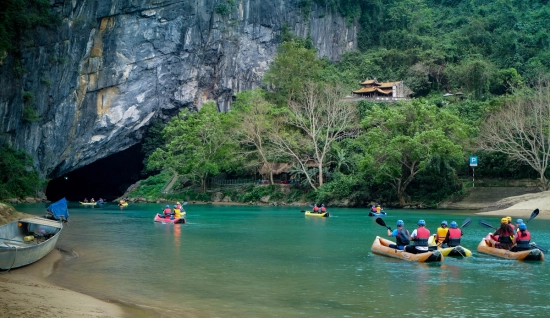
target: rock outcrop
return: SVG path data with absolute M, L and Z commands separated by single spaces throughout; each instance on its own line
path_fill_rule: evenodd
M 235 0 L 85 0 L 81 1 L 51 0 L 54 8 L 63 19 L 62 24 L 50 30 L 39 30 L 24 41 L 20 57 L 9 54 L 0 66 L 0 139 L 33 155 L 36 166 L 43 176 L 54 178 L 139 143 L 144 130 L 153 118 L 169 119 L 183 108 L 200 108 L 206 101 L 215 101 L 220 111 L 229 109 L 232 96 L 237 92 L 260 86 L 263 75 L 276 54 L 282 29 L 285 24 L 298 36 L 310 36 L 320 55 L 335 61 L 344 51 L 356 48 L 356 29 L 336 13 L 313 7 L 313 11 L 308 14 L 298 7 L 298 0 Z M 39 121 L 29 121 L 28 110 L 39 116 Z

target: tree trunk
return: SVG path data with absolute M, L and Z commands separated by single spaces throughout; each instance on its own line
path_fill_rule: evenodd
M 322 163 L 319 163 L 318 170 L 319 170 L 318 174 L 319 172 L 319 176 L 318 178 L 319 182 L 319 186 L 320 188 L 323 184 L 323 172 Z

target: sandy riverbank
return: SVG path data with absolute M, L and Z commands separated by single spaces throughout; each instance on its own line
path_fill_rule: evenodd
M 534 210 L 538 208 L 541 211 L 537 217 L 539 219 L 550 219 L 550 211 L 547 210 L 550 205 L 550 191 L 546 191 L 542 192 L 532 193 L 507 198 L 500 200 L 488 207 L 491 211 L 478 212 L 477 215 L 500 216 L 510 216 L 514 218 L 528 218 Z
M 38 262 L 18 269 L 13 269 L 8 272 L 0 272 L 0 317 L 54 317 L 65 318 L 82 317 L 113 318 L 130 316 L 123 307 L 110 302 L 97 299 L 90 296 L 60 287 L 48 282 L 46 278 L 53 272 L 62 255 L 58 250 L 54 250 Z

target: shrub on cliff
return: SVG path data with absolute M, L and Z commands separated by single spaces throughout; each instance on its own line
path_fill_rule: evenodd
M 30 156 L 24 152 L 13 149 L 7 144 L 0 145 L 0 199 L 12 198 L 16 197 L 35 196 L 43 183 L 35 169 L 34 169 L 32 160 Z

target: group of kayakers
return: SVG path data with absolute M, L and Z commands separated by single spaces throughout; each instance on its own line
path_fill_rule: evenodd
M 159 217 L 164 218 L 168 218 L 172 220 L 181 218 L 186 213 L 182 206 L 180 202 L 176 202 L 176 203 L 173 207 L 173 209 L 170 208 L 170 205 L 166 205 L 161 216 L 159 213 Z
M 83 198 L 85 199 L 81 202 L 88 203 L 88 202 L 92 203 L 96 202 L 94 198 L 93 199 L 93 196 L 89 202 L 87 198 Z M 104 199 L 100 198 L 99 199 L 97 202 L 100 204 L 104 203 L 105 202 Z
M 371 208 L 370 212 L 378 214 L 383 213 L 384 213 L 384 209 L 378 204 L 374 205 L 374 203 Z
M 313 209 L 313 213 L 325 213 L 327 212 L 326 208 L 324 204 L 323 205 L 322 203 L 320 208 L 317 204 L 314 204 Z
M 426 221 L 421 219 L 417 223 L 417 228 L 411 233 L 404 227 L 404 223 L 401 219 L 396 222 L 397 229 L 392 231 L 388 227 L 388 236 L 392 237 L 396 237 L 396 244 L 391 244 L 390 247 L 405 251 L 414 254 L 427 252 L 429 250 L 429 246 L 428 242 L 431 236 L 430 232 L 426 227 Z M 451 229 L 447 229 L 446 233 L 443 236 L 443 231 L 438 230 L 438 234 L 436 236 L 440 243 L 439 245 L 443 247 L 454 247 L 460 245 L 460 240 L 462 236 L 462 232 L 455 221 L 451 221 Z M 445 225 L 445 230 L 447 225 L 447 221 L 443 221 L 441 226 Z M 437 237 L 440 233 L 442 238 Z
M 493 233 L 488 236 L 493 246 L 500 249 L 510 250 L 514 252 L 532 249 L 530 243 L 531 235 L 522 219 L 516 219 L 516 226 L 512 225 L 512 217 L 503 217 L 499 228 Z M 389 246 L 415 254 L 429 251 L 429 246 L 428 242 L 431 236 L 430 232 L 426 227 L 426 223 L 424 219 L 417 222 L 417 228 L 411 233 L 405 228 L 403 220 L 398 220 L 396 224 L 397 229 L 392 230 L 388 227 L 388 236 L 396 238 L 396 243 Z M 463 233 L 456 221 L 446 222 L 448 221 L 442 221 L 437 231 L 434 235 L 437 246 L 445 248 L 459 246 Z
M 516 227 L 512 223 L 512 217 L 502 217 L 500 227 L 495 232 L 490 235 L 490 242 L 497 248 L 510 250 L 514 252 L 518 251 L 529 250 L 531 249 L 530 243 L 531 235 L 522 219 L 516 219 Z

